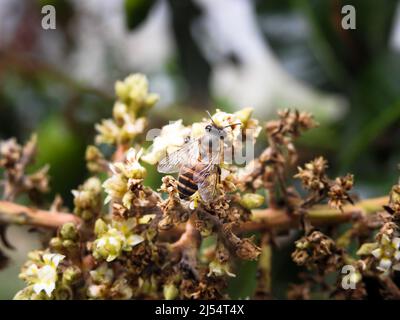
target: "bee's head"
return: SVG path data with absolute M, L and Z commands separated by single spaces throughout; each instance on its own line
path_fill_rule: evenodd
M 224 127 L 221 127 L 216 124 L 212 118 L 211 114 L 207 111 L 206 111 L 210 118 L 211 122 L 210 124 L 206 125 L 205 129 L 207 133 L 220 138 L 220 139 L 224 139 L 227 137 L 227 133 L 226 128 L 231 128 L 237 125 L 241 125 L 241 123 L 237 123 L 228 125 Z
M 205 128 L 206 132 L 212 135 L 220 138 L 221 139 L 225 139 L 227 135 L 225 128 L 221 128 L 217 126 L 213 123 L 211 124 L 207 124 Z

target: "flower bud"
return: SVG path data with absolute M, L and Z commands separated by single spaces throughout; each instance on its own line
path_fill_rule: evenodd
M 108 228 L 106 223 L 101 219 L 97 219 L 95 223 L 94 230 L 94 231 L 97 236 L 100 236 L 106 232 Z
M 176 286 L 172 283 L 164 285 L 163 290 L 163 292 L 165 300 L 173 300 L 177 298 L 179 294 L 179 291 Z
M 60 251 L 63 247 L 62 243 L 62 239 L 58 237 L 54 237 L 50 240 L 49 245 L 50 247 L 58 251 Z
M 378 243 L 374 242 L 375 243 L 366 243 L 362 244 L 360 248 L 358 250 L 356 254 L 359 256 L 361 256 L 370 255 L 372 251 L 376 249 L 378 247 Z
M 129 97 L 129 87 L 123 82 L 118 80 L 115 84 L 115 92 L 118 98 L 123 101 L 127 100 Z
M 71 250 L 77 248 L 77 244 L 73 241 L 68 239 L 62 242 L 63 247 L 69 250 Z
M 147 171 L 138 161 L 127 166 L 127 177 L 133 179 L 144 179 L 147 173 Z
M 249 120 L 253 112 L 253 108 L 249 108 L 249 107 L 240 110 L 234 113 L 237 117 L 243 124 L 245 127 L 248 120 Z
M 63 274 L 62 279 L 63 284 L 68 285 L 72 284 L 74 282 L 78 279 L 81 274 L 81 270 L 77 267 L 75 266 L 71 266 L 64 270 Z
M 247 193 L 243 195 L 240 201 L 240 204 L 247 209 L 251 210 L 252 209 L 260 207 L 264 202 L 264 196 L 258 194 L 252 193 Z
M 103 297 L 105 293 L 106 289 L 106 286 L 102 285 L 90 285 L 88 288 L 87 293 L 88 297 L 94 299 L 98 299 Z
M 76 227 L 74 223 L 70 222 L 63 225 L 60 231 L 61 238 L 65 240 L 70 240 L 74 241 L 77 240 L 78 236 L 78 232 Z

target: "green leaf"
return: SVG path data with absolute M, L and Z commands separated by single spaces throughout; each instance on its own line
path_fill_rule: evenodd
M 129 30 L 134 29 L 146 19 L 149 13 L 155 2 L 154 0 L 125 0 L 125 11 L 127 26 Z

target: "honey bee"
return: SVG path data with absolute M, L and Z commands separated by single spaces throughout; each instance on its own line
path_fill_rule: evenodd
M 203 201 L 209 202 L 215 197 L 218 183 L 220 182 L 221 170 L 220 166 L 223 162 L 224 144 L 224 140 L 227 136 L 226 128 L 240 125 L 240 123 L 230 125 L 223 127 L 218 126 L 212 119 L 209 113 L 211 122 L 205 126 L 205 134 L 197 139 L 188 139 L 182 147 L 176 151 L 166 155 L 158 164 L 158 171 L 162 173 L 174 173 L 179 172 L 178 179 L 178 191 L 181 199 L 187 199 L 197 192 Z

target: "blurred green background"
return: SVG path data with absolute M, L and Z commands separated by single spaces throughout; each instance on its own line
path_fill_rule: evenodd
M 398 1 L 291 0 L 269 1 L 231 0 L 29 0 L 1 0 L 0 5 L 0 138 L 16 137 L 24 142 L 32 132 L 38 132 L 39 144 L 38 166 L 50 162 L 52 193 L 48 195 L 49 200 L 59 193 L 71 209 L 71 190 L 81 183 L 87 174 L 84 161 L 85 146 L 93 141 L 94 123 L 111 114 L 114 82 L 134 72 L 142 72 L 148 75 L 152 91 L 159 93 L 162 101 L 151 112 L 150 127 L 159 127 L 169 121 L 181 118 L 187 123 L 204 116 L 204 110 L 214 111 L 216 107 L 229 111 L 249 106 L 254 107 L 256 116 L 263 120 L 269 119 L 277 108 L 289 107 L 312 111 L 321 125 L 300 140 L 301 162 L 323 153 L 328 158 L 332 174 L 355 173 L 356 191 L 363 197 L 385 194 L 397 180 L 400 155 L 400 6 Z M 29 250 L 40 247 L 37 237 L 20 228 L 11 228 L 7 234 L 18 250 L 9 252 L 13 260 L 10 266 L 0 274 L 0 299 L 10 299 L 22 284 L 16 281 L 19 268 Z M 274 250 L 273 280 L 274 296 L 284 298 L 288 282 L 294 281 L 295 268 L 290 261 L 290 241 L 283 241 L 282 248 Z M 235 297 L 247 297 L 255 287 L 255 264 L 248 263 L 241 267 L 240 276 L 230 285 Z M 56 8 L 56 30 L 44 30 L 41 26 L 43 15 L 40 8 L 50 4 Z M 355 8 L 356 30 L 342 29 L 342 7 L 349 4 Z M 150 176 L 147 184 L 159 186 L 159 176 Z

